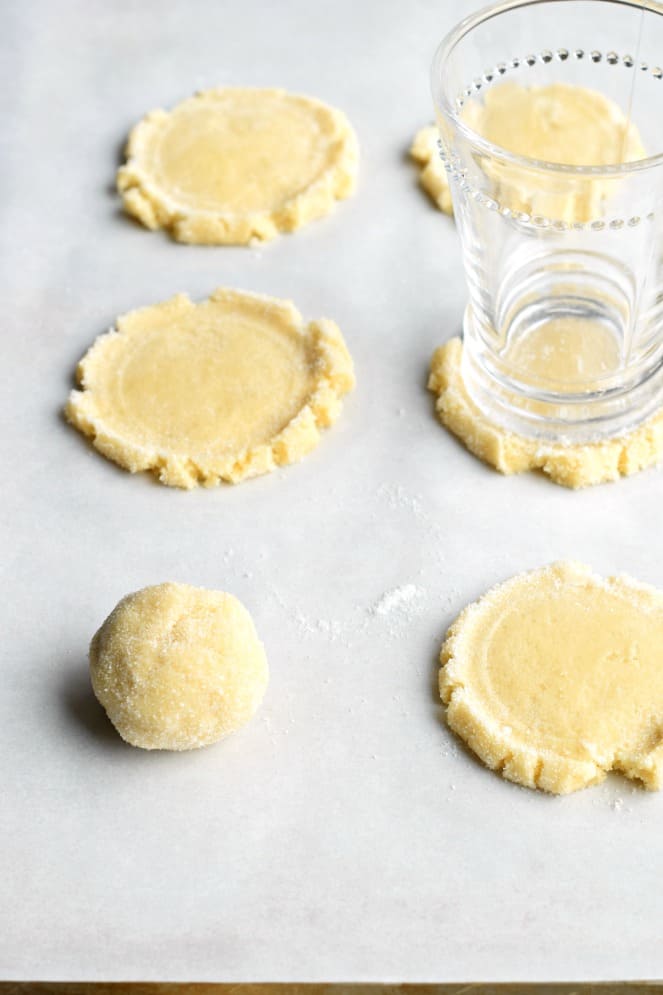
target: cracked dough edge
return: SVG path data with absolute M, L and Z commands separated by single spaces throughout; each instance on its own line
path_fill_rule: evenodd
M 513 737 L 508 729 L 492 718 L 472 689 L 463 683 L 467 641 L 471 641 L 474 628 L 484 611 L 492 608 L 498 599 L 510 599 L 514 588 L 520 588 L 525 580 L 552 574 L 560 584 L 571 581 L 619 591 L 622 595 L 648 602 L 662 600 L 661 591 L 624 575 L 602 578 L 584 564 L 571 561 L 559 561 L 545 567 L 519 574 L 493 587 L 461 611 L 447 631 L 440 655 L 439 692 L 446 709 L 447 723 L 489 768 L 498 772 L 505 779 L 529 788 L 536 788 L 555 794 L 566 794 L 601 782 L 611 770 L 619 771 L 629 778 L 640 780 L 648 790 L 659 790 L 663 785 L 663 742 L 641 758 L 615 755 L 611 758 L 579 760 Z
M 467 393 L 461 375 L 462 341 L 456 336 L 437 349 L 432 356 L 428 388 L 436 397 L 436 411 L 440 421 L 461 440 L 469 451 L 505 475 L 540 469 L 556 483 L 574 489 L 617 480 L 635 473 L 658 462 L 663 456 L 663 408 L 634 430 L 626 434 L 597 442 L 565 445 L 528 438 L 509 431 L 493 423 L 478 409 Z
M 165 228 L 178 242 L 193 244 L 247 244 L 253 240 L 269 241 L 282 232 L 291 232 L 331 212 L 336 201 L 351 196 L 356 186 L 359 157 L 358 140 L 347 116 L 341 111 L 313 98 L 290 93 L 282 89 L 264 89 L 265 93 L 296 98 L 326 112 L 336 122 L 340 148 L 334 161 L 315 181 L 287 200 L 278 209 L 241 213 L 193 209 L 179 203 L 156 182 L 141 160 L 143 149 L 153 134 L 169 117 L 169 112 L 159 108 L 147 113 L 131 130 L 125 152 L 127 161 L 117 170 L 116 183 L 126 211 L 149 229 Z M 176 105 L 204 99 L 211 95 L 256 88 L 219 87 L 199 92 Z
M 423 127 L 418 131 L 409 150 L 409 154 L 412 160 L 420 166 L 419 181 L 421 186 L 441 211 L 449 215 L 453 216 L 453 204 L 446 172 L 439 154 L 438 145 L 438 128 L 434 125 Z
M 89 438 L 98 452 L 132 473 L 148 470 L 155 473 L 162 484 L 192 490 L 198 483 L 211 488 L 221 482 L 236 483 L 300 460 L 320 442 L 320 430 L 332 425 L 340 415 L 343 395 L 352 390 L 355 384 L 353 362 L 339 328 L 333 321 L 326 319 L 314 320 L 305 325 L 300 314 L 291 302 L 253 293 L 220 288 L 209 294 L 209 301 L 248 299 L 261 301 L 264 307 L 288 319 L 302 336 L 309 339 L 314 349 L 315 385 L 306 403 L 281 431 L 269 441 L 246 449 L 208 466 L 203 466 L 191 459 L 139 445 L 107 427 L 95 411 L 94 391 L 86 389 L 86 382 L 103 363 L 107 344 L 147 312 L 159 311 L 165 319 L 173 318 L 198 306 L 185 294 L 179 294 L 164 302 L 127 312 L 118 319 L 116 325 L 97 339 L 77 366 L 76 379 L 82 389 L 72 389 L 64 410 L 67 420 Z

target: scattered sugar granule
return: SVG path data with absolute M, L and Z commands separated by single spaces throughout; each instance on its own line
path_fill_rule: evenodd
M 427 517 L 425 513 L 419 496 L 410 493 L 400 484 L 393 487 L 383 483 L 378 489 L 377 493 L 377 497 L 387 503 L 392 510 L 403 510 L 408 511 L 424 522 L 426 521 Z
M 316 629 L 332 641 L 337 639 L 341 635 L 342 626 L 339 621 L 330 619 L 319 618 L 315 624 Z
M 337 620 L 320 618 L 316 619 L 311 619 L 306 616 L 299 610 L 295 616 L 295 620 L 300 630 L 303 635 L 313 635 L 320 634 L 331 641 L 337 640 L 341 635 L 343 630 L 343 626 L 341 622 Z
M 385 616 L 395 612 L 413 614 L 419 610 L 421 601 L 425 593 L 423 589 L 412 583 L 408 583 L 386 592 L 373 606 L 370 610 L 373 615 Z

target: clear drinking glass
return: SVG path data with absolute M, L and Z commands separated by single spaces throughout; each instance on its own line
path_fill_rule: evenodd
M 443 160 L 448 173 L 470 295 L 464 321 L 463 378 L 471 397 L 491 418 L 509 429 L 531 436 L 580 442 L 623 433 L 648 417 L 663 401 L 663 4 L 632 0 L 507 0 L 465 19 L 442 41 L 433 63 L 432 78 Z M 613 101 L 640 132 L 640 158 L 623 163 L 624 151 L 609 165 L 558 163 L 532 159 L 497 146 L 479 132 L 487 92 L 509 80 L 528 88 L 560 83 L 592 89 Z M 583 161 L 577 148 L 569 152 L 570 163 Z M 631 127 L 623 141 L 634 139 Z

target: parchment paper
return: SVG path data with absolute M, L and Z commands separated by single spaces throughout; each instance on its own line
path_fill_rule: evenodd
M 455 225 L 429 205 L 404 154 L 416 129 L 432 118 L 427 71 L 436 42 L 471 4 L 443 2 L 282 2 L 11 0 L 3 5 L 0 69 L 3 153 L 0 162 L 3 391 L 0 881 L 0 978 L 258 981 L 473 981 L 661 978 L 663 974 L 663 799 L 615 779 L 562 800 L 510 786 L 476 762 L 448 732 L 435 693 L 437 654 L 447 625 L 467 602 L 512 573 L 566 556 L 663 586 L 660 533 L 663 476 L 655 471 L 586 492 L 570 493 L 535 475 L 506 479 L 480 464 L 436 423 L 425 383 L 432 348 L 459 330 L 465 295 Z M 234 488 L 182 493 L 125 473 L 94 452 L 60 415 L 78 358 L 119 313 L 184 291 L 200 299 L 221 284 L 292 298 L 307 318 L 327 316 L 339 322 L 356 360 L 358 387 L 338 424 L 303 464 Z M 346 110 L 357 129 L 362 149 L 361 189 L 329 218 L 258 249 L 185 247 L 124 218 L 113 190 L 114 170 L 129 127 L 149 108 L 171 105 L 200 87 L 223 84 L 277 85 L 318 96 Z M 214 748 L 182 755 L 142 752 L 123 744 L 90 694 L 86 658 L 88 640 L 118 599 L 130 590 L 167 579 L 230 590 L 250 608 L 269 655 L 272 679 L 263 709 L 248 728 Z

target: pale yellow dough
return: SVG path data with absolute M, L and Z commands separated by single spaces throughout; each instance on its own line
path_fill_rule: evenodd
M 269 678 L 266 655 L 248 612 L 233 595 L 172 583 L 147 587 L 122 599 L 92 639 L 89 656 L 93 690 L 122 738 L 131 744 L 146 749 L 187 750 L 209 745 L 240 728 L 253 716 L 264 695 Z
M 525 87 L 513 82 L 505 82 L 486 91 L 483 103 L 469 102 L 461 116 L 485 139 L 513 153 L 542 161 L 580 166 L 585 165 L 609 165 L 641 158 L 645 155 L 637 129 L 628 122 L 619 106 L 598 91 L 564 83 Z
M 280 232 L 292 231 L 330 212 L 336 200 L 348 197 L 354 191 L 358 166 L 358 143 L 346 115 L 320 101 L 274 89 L 227 87 L 201 92 L 175 106 L 171 111 L 157 110 L 148 114 L 131 132 L 126 151 L 127 161 L 118 171 L 117 182 L 126 210 L 150 229 L 165 228 L 180 242 L 207 244 L 244 244 L 253 239 L 268 240 Z
M 185 488 L 239 481 L 297 461 L 317 445 L 321 429 L 330 426 L 340 414 L 342 396 L 354 386 L 353 364 L 338 326 L 325 318 L 306 325 L 291 302 L 221 288 L 197 305 L 185 295 L 123 315 L 112 330 L 98 339 L 77 367 L 77 378 L 82 389 L 72 391 L 66 406 L 67 419 L 88 436 L 99 451 L 130 471 L 153 470 L 163 484 Z
M 624 576 L 602 579 L 581 563 L 562 562 L 514 577 L 498 586 L 463 611 L 448 631 L 441 653 L 440 694 L 447 707 L 447 722 L 483 761 L 507 779 L 561 795 L 601 781 L 609 770 L 619 771 L 655 790 L 663 784 L 663 668 L 660 661 L 663 642 L 663 593 Z
M 443 213 L 453 215 L 453 207 L 447 174 L 442 161 L 438 147 L 439 135 L 437 126 L 433 125 L 422 128 L 416 135 L 410 149 L 410 157 L 420 166 L 419 181 L 421 186 Z
M 504 474 L 518 473 L 539 468 L 555 482 L 571 488 L 578 488 L 615 480 L 632 474 L 659 461 L 663 455 L 663 409 L 630 433 L 601 441 L 584 444 L 566 444 L 547 442 L 515 434 L 490 421 L 468 396 L 461 375 L 462 344 L 460 338 L 453 338 L 435 351 L 432 359 L 428 387 L 436 396 L 436 408 L 440 421 L 461 440 L 471 452 Z
M 542 161 L 575 165 L 606 165 L 643 158 L 646 154 L 637 129 L 628 123 L 620 108 L 601 93 L 581 87 L 560 83 L 545 86 L 524 87 L 512 82 L 505 82 L 485 91 L 484 102 L 470 101 L 463 109 L 462 118 L 477 134 L 507 151 Z M 589 222 L 599 209 L 601 200 L 617 192 L 619 180 L 598 180 L 593 176 L 560 182 L 554 175 L 547 182 L 540 172 L 533 179 L 530 173 L 513 165 L 487 159 L 482 166 L 494 184 L 491 194 L 501 207 L 571 222 Z M 410 151 L 411 157 L 423 167 L 419 181 L 441 210 L 451 214 L 453 210 L 447 175 L 437 147 L 438 129 L 432 126 L 418 132 Z

